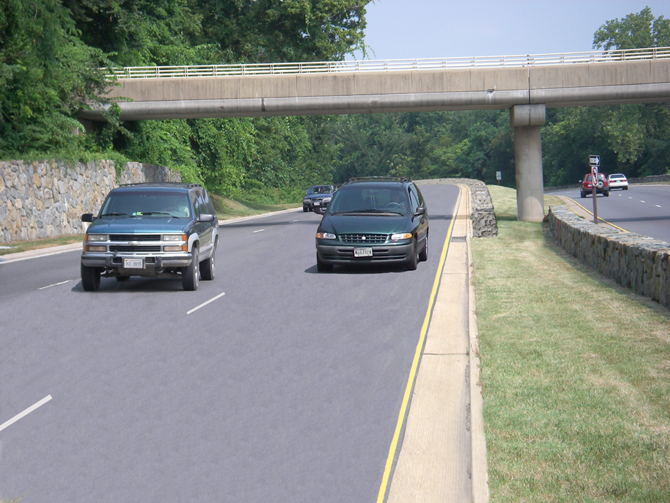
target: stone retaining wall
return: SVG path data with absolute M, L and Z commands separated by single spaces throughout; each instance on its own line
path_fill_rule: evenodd
M 472 212 L 471 216 L 473 231 L 473 237 L 497 237 L 498 233 L 497 222 L 490 194 L 486 185 L 483 181 L 463 178 L 448 178 L 446 179 L 420 180 L 415 182 L 417 185 L 438 184 L 462 184 L 470 187 L 472 198 Z
M 617 283 L 638 293 L 649 297 L 665 306 L 670 307 L 670 244 L 661 241 L 631 233 L 624 232 L 611 227 L 598 226 L 578 216 L 564 206 L 552 206 L 547 216 L 550 236 L 565 250 L 607 277 L 614 279 Z
M 114 161 L 96 161 L 72 164 L 60 160 L 26 162 L 20 161 L 0 161 L 0 242 L 20 241 L 79 234 L 83 232 L 81 213 L 97 213 L 107 193 L 119 184 L 170 181 L 181 181 L 180 174 L 165 167 L 138 163 L 129 163 L 118 174 Z

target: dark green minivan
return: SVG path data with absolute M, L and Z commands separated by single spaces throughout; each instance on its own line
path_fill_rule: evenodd
M 418 261 L 427 261 L 428 252 L 429 218 L 425 202 L 417 186 L 406 178 L 353 178 L 336 192 L 316 232 L 317 268 L 319 272 L 329 271 L 336 265 L 371 264 L 404 264 L 410 270 L 416 269 Z

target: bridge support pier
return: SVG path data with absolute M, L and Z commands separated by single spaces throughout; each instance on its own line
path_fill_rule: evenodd
M 544 217 L 542 156 L 541 141 L 541 127 L 545 120 L 546 107 L 543 103 L 539 105 L 515 105 L 510 110 L 510 122 L 514 130 L 515 167 L 517 196 L 517 217 L 519 221 L 531 221 L 540 222 Z

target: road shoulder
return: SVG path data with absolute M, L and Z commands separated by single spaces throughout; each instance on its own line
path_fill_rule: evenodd
M 487 502 L 489 497 L 479 367 L 474 291 L 471 284 L 472 254 L 470 249 L 471 225 L 471 200 L 469 188 L 461 186 L 462 195 L 438 291 L 414 388 L 402 445 L 393 476 L 388 498 L 388 502 L 452 502 L 473 501 L 477 503 Z

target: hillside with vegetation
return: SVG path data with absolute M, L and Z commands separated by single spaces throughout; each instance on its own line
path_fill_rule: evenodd
M 507 111 L 447 112 L 329 116 L 207 119 L 121 122 L 113 102 L 106 122 L 85 133 L 77 119 L 78 113 L 94 104 L 109 103 L 104 97 L 106 68 L 128 66 L 208 64 L 340 60 L 360 49 L 365 55 L 366 0 L 98 0 L 0 0 L 0 156 L 1 160 L 59 158 L 71 160 L 105 158 L 119 162 L 134 161 L 164 165 L 180 170 L 184 180 L 201 182 L 217 194 L 263 203 L 298 201 L 306 186 L 318 183 L 340 183 L 352 176 L 399 175 L 415 178 L 468 177 L 495 183 L 495 171 L 503 171 L 503 185 L 514 185 L 513 133 Z M 667 173 L 670 162 L 670 106 L 662 104 L 550 109 L 543 130 L 544 177 L 546 186 L 573 183 L 583 175 L 588 154 L 599 153 L 604 170 L 638 176 Z M 647 9 L 607 22 L 594 34 L 593 47 L 607 50 L 670 45 L 670 21 Z

